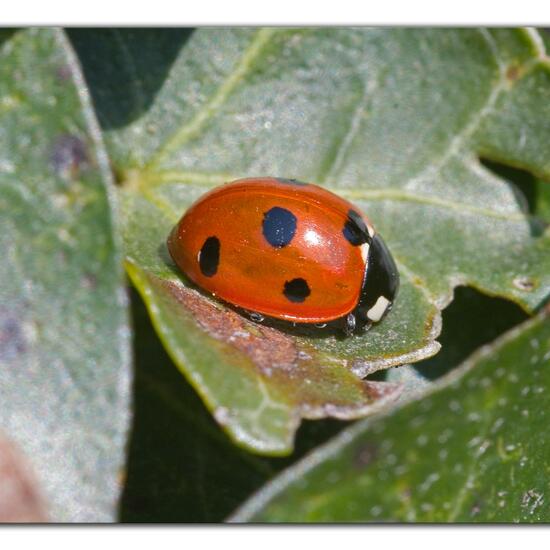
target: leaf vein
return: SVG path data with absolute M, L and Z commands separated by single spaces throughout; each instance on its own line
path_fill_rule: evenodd
M 370 80 L 363 86 L 363 91 L 356 103 L 349 121 L 347 131 L 343 138 L 339 142 L 335 152 L 329 164 L 318 177 L 318 181 L 322 183 L 338 174 L 341 170 L 347 154 L 351 147 L 357 136 L 363 119 L 368 98 L 376 85 L 375 80 Z
M 229 75 L 211 98 L 195 115 L 190 122 L 177 130 L 153 155 L 146 166 L 146 170 L 152 170 L 159 166 L 164 159 L 200 132 L 205 124 L 226 100 L 231 93 L 249 70 L 268 42 L 275 33 L 277 29 L 263 28 L 258 31 L 233 71 Z
M 525 221 L 526 217 L 523 213 L 501 212 L 488 208 L 479 207 L 463 203 L 453 202 L 449 200 L 433 196 L 422 195 L 402 189 L 383 187 L 373 187 L 362 189 L 354 189 L 343 187 L 336 188 L 325 186 L 325 188 L 335 193 L 343 195 L 349 198 L 370 201 L 390 201 L 409 202 L 438 207 L 455 211 L 513 222 Z M 237 176 L 230 174 L 213 174 L 179 171 L 166 171 L 148 175 L 147 183 L 153 188 L 169 184 L 195 185 L 209 188 L 237 179 Z
M 493 55 L 496 64 L 498 68 L 499 77 L 497 82 L 492 87 L 483 106 L 472 116 L 464 127 L 451 140 L 446 149 L 437 161 L 427 165 L 421 172 L 407 181 L 404 186 L 414 188 L 415 184 L 419 182 L 430 178 L 436 175 L 447 163 L 452 158 L 460 151 L 464 144 L 477 130 L 483 119 L 493 111 L 494 106 L 502 91 L 506 88 L 507 84 L 505 73 L 505 67 L 498 53 L 498 49 L 494 40 L 486 29 L 478 29 L 487 43 Z

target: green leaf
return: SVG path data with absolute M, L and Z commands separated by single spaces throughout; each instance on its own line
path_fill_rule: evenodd
M 281 475 L 255 495 L 233 516 L 232 521 L 294 522 L 383 522 L 387 521 L 424 522 L 546 522 L 550 520 L 550 510 L 547 505 L 550 446 L 547 435 L 550 375 L 550 320 L 547 314 L 526 322 L 476 353 L 457 370 L 435 385 L 427 394 L 393 412 L 358 423 Z
M 0 426 L 28 456 L 48 504 L 48 517 L 53 521 L 113 521 L 115 516 L 128 420 L 129 374 L 129 336 L 119 240 L 114 237 L 110 171 L 78 63 L 62 32 L 51 29 L 30 29 L 7 35 L 0 45 L 0 247 L 3 256 L 0 269 Z
M 550 178 L 547 123 L 550 107 L 550 70 L 542 41 L 535 30 L 481 29 L 260 29 L 240 28 L 174 32 L 172 50 L 160 31 L 106 31 L 99 37 L 83 31 L 73 33 L 105 129 L 107 145 L 121 184 L 128 273 L 147 303 L 157 330 L 173 359 L 233 439 L 253 450 L 266 453 L 288 453 L 299 419 L 330 415 L 345 418 L 361 417 L 380 405 L 376 392 L 389 398 L 388 393 L 358 380 L 374 370 L 427 358 L 437 352 L 442 310 L 452 299 L 454 286 L 462 284 L 515 301 L 527 311 L 535 310 L 550 294 L 550 236 L 529 213 L 523 196 L 514 185 L 492 171 L 478 157 L 526 169 L 542 178 Z M 256 175 L 274 175 L 316 182 L 357 203 L 370 216 L 398 261 L 402 284 L 395 307 L 387 319 L 364 336 L 308 338 L 255 325 L 194 290 L 171 263 L 164 244 L 171 227 L 193 201 L 211 187 L 236 178 Z M 126 74 L 124 101 L 116 102 L 109 75 Z M 114 61 L 103 70 L 98 51 Z M 123 114 L 114 119 L 119 103 Z

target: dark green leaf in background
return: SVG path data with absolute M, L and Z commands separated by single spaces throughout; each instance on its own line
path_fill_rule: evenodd
M 435 379 L 456 367 L 478 348 L 493 341 L 497 337 L 509 329 L 527 319 L 528 315 L 515 304 L 506 300 L 487 296 L 467 287 L 458 287 L 455 291 L 453 302 L 443 311 L 443 329 L 439 340 L 442 346 L 441 351 L 435 356 L 413 365 L 422 375 L 431 380 Z M 397 372 L 401 369 L 392 369 L 392 372 Z
M 129 415 L 129 382 L 130 374 L 129 335 L 119 239 L 114 236 L 110 170 L 77 61 L 61 30 L 31 29 L 8 34 L 0 45 L 0 291 L 0 427 L 22 449 L 38 479 L 39 488 L 46 500 L 48 517 L 54 521 L 114 521 L 124 461 L 124 447 Z
M 328 445 L 320 448 L 262 489 L 232 517 L 233 521 L 304 522 L 548 522 L 550 518 L 548 503 L 550 442 L 547 436 L 550 377 L 550 323 L 547 314 L 526 322 L 472 356 L 464 365 L 436 384 L 422 397 L 387 415 L 382 415 L 363 421 L 344 431 Z
M 550 291 L 549 236 L 515 185 L 490 167 L 495 162 L 526 170 L 543 179 L 550 177 L 547 121 L 550 115 L 550 71 L 542 40 L 535 30 L 481 29 L 246 29 L 175 30 L 169 39 L 156 30 L 72 31 L 71 36 L 81 58 L 103 127 L 114 169 L 120 182 L 128 272 L 146 302 L 156 328 L 168 352 L 233 439 L 252 450 L 269 454 L 289 452 L 300 417 L 338 416 L 346 419 L 364 415 L 380 405 L 378 397 L 394 398 L 393 387 L 360 382 L 359 377 L 381 368 L 416 361 L 436 353 L 441 309 L 452 300 L 453 287 L 462 283 L 514 301 L 530 312 L 546 300 Z M 166 235 L 188 205 L 210 187 L 235 178 L 256 175 L 292 177 L 321 184 L 356 202 L 373 220 L 398 260 L 402 284 L 397 303 L 387 319 L 364 336 L 346 339 L 331 337 L 312 339 L 255 325 L 195 291 L 174 267 L 165 250 Z M 101 67 L 106 55 L 113 62 Z

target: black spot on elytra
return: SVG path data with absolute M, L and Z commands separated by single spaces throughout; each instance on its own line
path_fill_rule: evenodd
M 277 248 L 281 248 L 288 245 L 292 240 L 296 231 L 297 218 L 288 210 L 280 207 L 274 207 L 264 214 L 262 226 L 263 235 L 270 245 Z
M 275 178 L 279 183 L 288 185 L 303 186 L 309 185 L 308 183 L 300 181 L 295 179 L 281 178 Z
M 51 156 L 51 163 L 56 173 L 66 179 L 77 178 L 81 168 L 87 165 L 89 160 L 86 144 L 79 136 L 65 134 L 58 137 L 54 144 Z
M 284 289 L 283 293 L 289 301 L 296 303 L 302 303 L 309 296 L 311 292 L 306 280 L 302 278 L 295 278 L 290 281 L 286 281 L 284 285 Z
M 202 247 L 199 254 L 199 266 L 202 274 L 207 277 L 212 277 L 217 273 L 220 257 L 220 242 L 218 238 L 213 236 L 207 238 Z
M 370 243 L 371 239 L 364 221 L 360 214 L 353 210 L 348 210 L 348 217 L 344 225 L 343 232 L 344 237 L 354 246 L 359 246 L 366 243 Z

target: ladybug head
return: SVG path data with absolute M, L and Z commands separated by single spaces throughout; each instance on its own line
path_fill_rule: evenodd
M 391 308 L 399 287 L 399 275 L 395 262 L 383 240 L 379 235 L 375 234 L 370 243 L 368 254 L 367 267 L 359 301 L 353 313 L 355 320 L 355 325 L 352 330 L 362 330 L 369 327 L 373 323 L 379 322 Z

